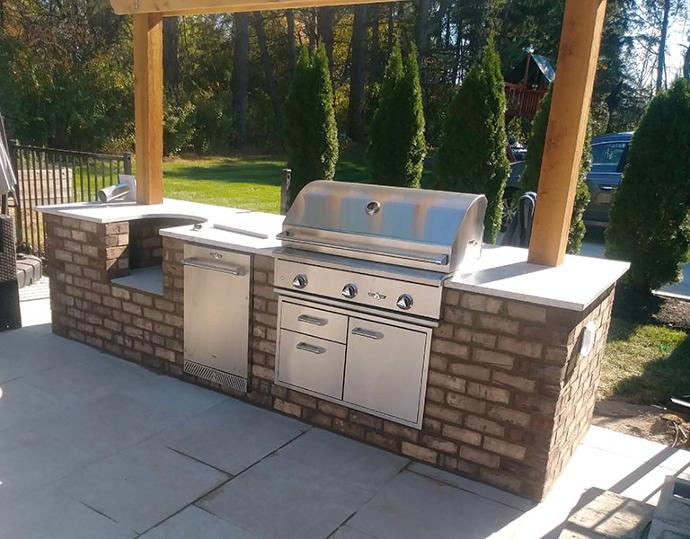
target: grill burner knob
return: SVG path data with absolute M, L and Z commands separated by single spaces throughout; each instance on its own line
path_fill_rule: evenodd
M 396 305 L 402 310 L 410 310 L 414 302 L 412 297 L 408 294 L 403 294 L 397 299 Z
M 342 291 L 342 294 L 345 298 L 352 299 L 356 297 L 358 292 L 357 288 L 355 284 L 350 283 L 345 286 Z
M 299 274 L 294 278 L 293 283 L 293 287 L 300 289 L 303 289 L 307 287 L 308 281 L 307 277 L 303 274 Z

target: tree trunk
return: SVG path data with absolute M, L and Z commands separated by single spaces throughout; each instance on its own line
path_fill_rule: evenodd
M 331 76 L 333 75 L 334 61 L 333 55 L 334 39 L 334 32 L 333 28 L 334 22 L 334 14 L 335 8 L 331 7 L 323 7 L 318 9 L 317 22 L 319 36 L 325 47 L 328 59 Z
M 420 0 L 419 5 L 419 11 L 416 20 L 416 43 L 420 60 L 426 57 L 428 52 L 429 34 L 429 22 L 430 0 Z M 422 62 L 420 62 L 421 67 Z
M 176 94 L 180 80 L 179 47 L 179 17 L 166 17 L 163 21 L 164 27 L 163 31 L 164 39 L 164 84 L 167 91 Z
M 388 6 L 387 29 L 387 40 L 386 63 L 392 51 L 395 37 L 395 6 L 392 2 Z
M 248 88 L 249 80 L 248 68 L 249 46 L 249 34 L 248 30 L 249 16 L 247 13 L 235 13 L 234 18 L 234 51 L 233 74 L 233 95 L 232 95 L 234 118 L 234 142 L 240 146 L 246 144 L 247 140 L 248 100 Z
M 367 51 L 367 4 L 354 7 L 354 15 L 353 30 L 351 40 L 351 67 L 350 92 L 348 114 L 348 134 L 354 141 L 361 142 L 364 137 L 364 105 L 365 83 L 365 67 Z
M 670 10 L 671 6 L 671 0 L 663 0 L 663 16 L 658 56 L 657 69 L 656 92 L 660 92 L 664 86 L 666 66 L 665 58 L 666 54 L 666 47 L 668 31 Z
M 686 51 L 683 69 L 683 75 L 689 82 L 690 80 L 690 46 L 689 46 Z
M 370 80 L 378 81 L 382 79 L 384 62 L 382 55 L 380 29 L 380 17 L 381 9 L 379 4 L 371 4 L 368 10 L 370 17 L 371 34 L 369 70 L 369 74 Z
M 275 80 L 273 66 L 267 45 L 267 41 L 263 21 L 263 16 L 258 12 L 253 12 L 253 23 L 256 33 L 262 60 L 263 67 L 268 91 L 275 117 L 275 125 L 280 126 L 281 110 L 280 101 Z
M 293 10 L 287 10 L 286 14 L 287 22 L 287 35 L 288 57 L 290 72 L 293 73 L 297 62 L 297 51 L 295 35 L 295 16 Z

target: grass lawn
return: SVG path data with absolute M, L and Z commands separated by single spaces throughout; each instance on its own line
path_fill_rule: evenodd
M 687 332 L 653 324 L 640 324 L 614 318 L 609 336 L 603 368 L 600 392 L 602 397 L 611 397 L 633 403 L 645 404 L 662 403 L 672 396 L 690 395 L 690 337 Z
M 286 157 L 278 155 L 248 156 L 185 159 L 181 158 L 166 160 L 164 164 L 164 193 L 166 197 L 267 212 L 278 213 L 280 204 L 280 187 L 283 169 L 286 165 Z M 335 180 L 351 182 L 368 182 L 369 176 L 362 148 L 354 147 L 345 151 L 338 161 Z M 425 170 L 422 180 L 423 185 L 429 185 L 431 178 L 431 171 Z
M 280 187 L 283 169 L 287 165 L 284 156 L 243 156 L 194 159 L 171 159 L 164 162 L 164 188 L 166 197 L 267 212 L 278 213 L 280 204 Z M 367 181 L 368 175 L 361 150 L 351 150 L 341 157 L 336 172 L 336 178 L 341 181 L 362 182 Z

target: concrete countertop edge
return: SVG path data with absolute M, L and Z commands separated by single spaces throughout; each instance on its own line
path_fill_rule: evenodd
M 36 210 L 42 213 L 103 224 L 153 218 L 168 218 L 195 219 L 209 223 L 214 217 L 213 213 L 230 215 L 245 214 L 274 216 L 264 212 L 221 207 L 191 202 L 166 199 L 163 204 L 147 206 L 134 203 L 119 203 L 115 205 L 84 203 L 38 207 Z M 557 299 L 550 295 L 539 295 L 529 291 L 521 291 L 519 284 L 510 285 L 514 290 L 506 290 L 505 286 L 492 286 L 490 282 L 478 283 L 463 281 L 462 277 L 452 276 L 444 281 L 444 287 L 522 302 L 580 312 L 584 311 L 603 293 L 617 282 L 629 270 L 629 263 L 619 261 L 568 256 L 564 264 L 568 267 L 575 259 L 581 264 L 588 264 L 587 260 L 600 267 L 607 266 L 608 270 L 604 276 L 600 270 L 588 277 L 602 281 L 579 301 Z M 270 237 L 266 239 L 225 231 L 223 240 L 202 235 L 208 228 L 198 232 L 177 227 L 172 227 L 160 231 L 161 236 L 168 237 L 197 244 L 206 245 L 251 254 L 275 257 L 275 252 L 282 244 L 274 237 L 280 230 L 261 230 Z M 483 266 L 480 271 L 499 269 L 506 264 L 523 264 L 523 255 L 517 253 L 518 249 L 509 247 L 490 247 L 488 251 L 501 249 L 506 255 L 504 260 L 494 260 L 495 264 Z M 104 216 L 83 215 L 75 212 L 90 209 L 114 210 L 121 215 Z M 572 287 L 574 279 L 582 279 L 581 271 L 576 271 L 571 275 L 557 275 L 567 279 L 567 285 Z M 122 209 L 139 207 L 143 211 L 121 216 Z M 198 211 L 184 211 L 185 206 Z M 565 273 L 562 265 L 558 273 Z M 545 272 L 551 269 L 544 267 Z M 222 222 L 222 218 L 214 221 Z

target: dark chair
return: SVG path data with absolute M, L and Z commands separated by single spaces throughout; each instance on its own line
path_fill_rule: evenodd
M 17 278 L 16 253 L 14 230 L 12 218 L 6 215 L 0 215 L 0 331 L 22 327 L 21 320 L 19 297 L 19 288 Z

